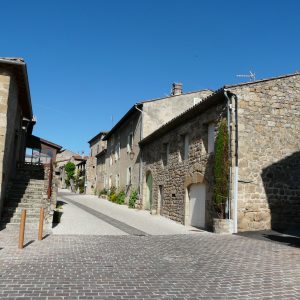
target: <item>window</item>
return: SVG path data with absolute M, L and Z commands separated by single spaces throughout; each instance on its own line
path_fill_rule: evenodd
M 112 153 L 111 151 L 109 161 L 109 165 L 110 167 L 113 163 L 113 160 Z
M 208 153 L 212 153 L 214 152 L 215 136 L 215 125 L 214 123 L 210 123 L 209 125 L 208 123 Z
M 170 149 L 169 143 L 164 143 L 163 146 L 162 161 L 164 166 L 166 166 L 168 164 L 169 158 L 169 147 Z
M 131 179 L 132 173 L 132 169 L 133 168 L 129 167 L 127 169 L 127 185 L 131 185 Z
M 115 148 L 115 160 L 116 162 L 119 158 L 120 160 L 120 143 L 118 143 Z
M 110 175 L 109 178 L 109 188 L 113 187 L 112 186 L 112 175 Z
M 91 148 L 90 152 L 90 156 L 93 156 L 93 149 Z
M 133 133 L 131 133 L 128 135 L 127 144 L 127 153 L 130 153 L 132 151 L 133 147 Z
M 116 184 L 115 182 L 116 188 L 119 188 L 120 182 L 120 175 L 118 174 L 115 176 L 115 180 Z
M 183 138 L 184 146 L 183 159 L 186 160 L 189 158 L 189 137 L 186 133 L 186 136 L 185 134 Z
M 97 153 L 99 153 L 99 143 L 97 146 Z

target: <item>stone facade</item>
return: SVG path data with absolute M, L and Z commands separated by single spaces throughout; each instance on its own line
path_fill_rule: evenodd
M 30 104 L 26 107 L 24 91 L 20 87 L 27 79 L 20 77 L 19 73 L 22 68 L 25 68 L 25 64 L 20 61 L 20 65 L 12 66 L 10 64 L 10 60 L 0 59 L 0 180 L 1 184 L 0 189 L 0 215 L 1 215 L 5 194 L 8 184 L 12 177 L 15 175 L 17 162 L 24 160 L 25 156 L 26 134 L 26 129 L 23 125 L 23 117 L 27 117 L 30 121 L 32 117 L 31 106 Z M 28 113 L 25 109 L 29 111 Z
M 300 74 L 294 74 L 289 76 L 251 83 L 244 85 L 228 87 L 238 98 L 238 125 L 239 147 L 239 171 L 238 194 L 238 226 L 241 231 L 247 230 L 278 229 L 287 229 L 291 227 L 300 227 L 300 97 Z
M 152 192 L 151 209 L 152 213 L 157 213 L 183 224 L 189 225 L 189 207 L 188 194 L 190 186 L 194 184 L 205 184 L 206 188 L 206 223 L 205 228 L 211 228 L 213 215 L 212 196 L 213 183 L 212 180 L 213 152 L 209 153 L 208 144 L 208 124 L 218 124 L 220 118 L 224 117 L 226 112 L 225 104 L 222 103 L 214 107 L 201 113 L 177 126 L 174 126 L 169 130 L 151 142 L 143 145 L 143 167 L 144 181 L 143 200 L 140 204 L 141 208 L 146 207 L 147 197 L 147 176 L 151 175 L 153 179 Z M 164 163 L 165 150 L 163 145 L 169 145 L 168 161 Z M 184 159 L 185 136 L 188 140 L 188 155 Z
M 230 116 L 229 127 L 231 146 L 230 190 L 228 212 L 231 218 L 235 218 L 235 212 L 234 199 L 237 199 L 237 223 L 238 231 L 273 229 L 279 229 L 286 230 L 300 227 L 300 112 L 300 73 L 232 86 L 227 86 L 206 99 L 204 103 L 191 109 L 197 115 L 192 118 L 186 118 L 192 113 L 188 111 L 164 126 L 155 131 L 141 142 L 143 149 L 143 198 L 140 204 L 142 208 L 150 204 L 152 213 L 159 213 L 180 223 L 189 224 L 189 186 L 195 184 L 204 184 L 206 188 L 205 213 L 205 228 L 211 229 L 214 212 L 212 203 L 213 181 L 212 171 L 213 159 L 213 154 L 208 155 L 205 145 L 207 139 L 204 125 L 213 122 L 217 123 L 221 115 L 226 118 Z M 189 138 L 189 153 L 188 160 L 182 161 L 181 155 L 183 144 L 182 137 L 188 134 Z M 224 103 L 217 102 L 210 108 L 205 107 L 210 102 L 212 103 L 219 93 L 223 93 Z M 166 148 L 168 153 L 168 164 L 164 163 Z M 151 178 L 151 193 L 147 178 Z M 205 112 L 200 111 L 196 112 L 201 107 L 205 108 Z M 226 92 L 231 95 L 230 99 L 225 97 Z M 235 184 L 237 180 L 237 194 L 235 194 Z M 238 154 L 237 166 L 235 159 Z
M 100 132 L 88 142 L 90 147 L 90 155 L 87 160 L 86 167 L 86 194 L 93 194 L 97 192 L 98 179 L 97 178 L 97 160 L 96 156 L 105 149 L 106 149 L 107 145 L 106 147 L 107 142 L 103 141 L 103 137 L 108 133 L 106 132 Z

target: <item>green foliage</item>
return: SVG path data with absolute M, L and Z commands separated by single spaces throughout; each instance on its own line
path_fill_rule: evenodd
M 69 179 L 65 179 L 65 183 L 68 188 L 70 185 L 70 180 Z
M 222 119 L 219 124 L 219 127 L 215 143 L 215 150 L 214 173 L 214 200 L 215 208 L 219 217 L 219 218 L 225 219 L 225 209 L 226 201 L 228 196 L 229 188 L 229 158 L 228 154 L 229 148 L 229 137 L 227 128 L 226 119 Z
M 69 162 L 65 165 L 65 169 L 67 176 L 67 177 L 69 180 L 74 178 L 75 170 L 75 164 L 71 162 Z
M 120 191 L 117 195 L 116 203 L 120 204 L 124 204 L 125 202 L 125 198 L 126 196 L 124 191 Z
M 109 198 L 110 201 L 115 202 L 117 201 L 117 194 L 115 193 L 110 193 Z
M 135 206 L 135 204 L 138 198 L 138 192 L 135 190 L 133 190 L 130 195 L 128 205 L 129 208 L 134 208 Z

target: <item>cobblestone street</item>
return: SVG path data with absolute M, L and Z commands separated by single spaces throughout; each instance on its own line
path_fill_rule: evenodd
M 32 236 L 27 235 L 26 240 L 27 246 L 22 250 L 18 250 L 16 236 L 0 231 L 0 299 L 169 299 L 300 299 L 300 252 L 298 248 L 237 236 L 221 236 L 208 233 L 203 233 L 188 235 L 148 236 L 121 235 L 117 236 L 51 235 L 39 242 Z

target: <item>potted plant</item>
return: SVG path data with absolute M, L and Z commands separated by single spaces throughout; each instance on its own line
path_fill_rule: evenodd
M 226 204 L 228 199 L 229 193 L 229 136 L 226 121 L 226 119 L 222 119 L 219 124 L 218 132 L 215 143 L 214 173 L 214 206 L 217 217 L 213 219 L 213 229 L 215 233 L 233 233 L 233 223 L 232 219 L 228 219 L 226 213 Z

